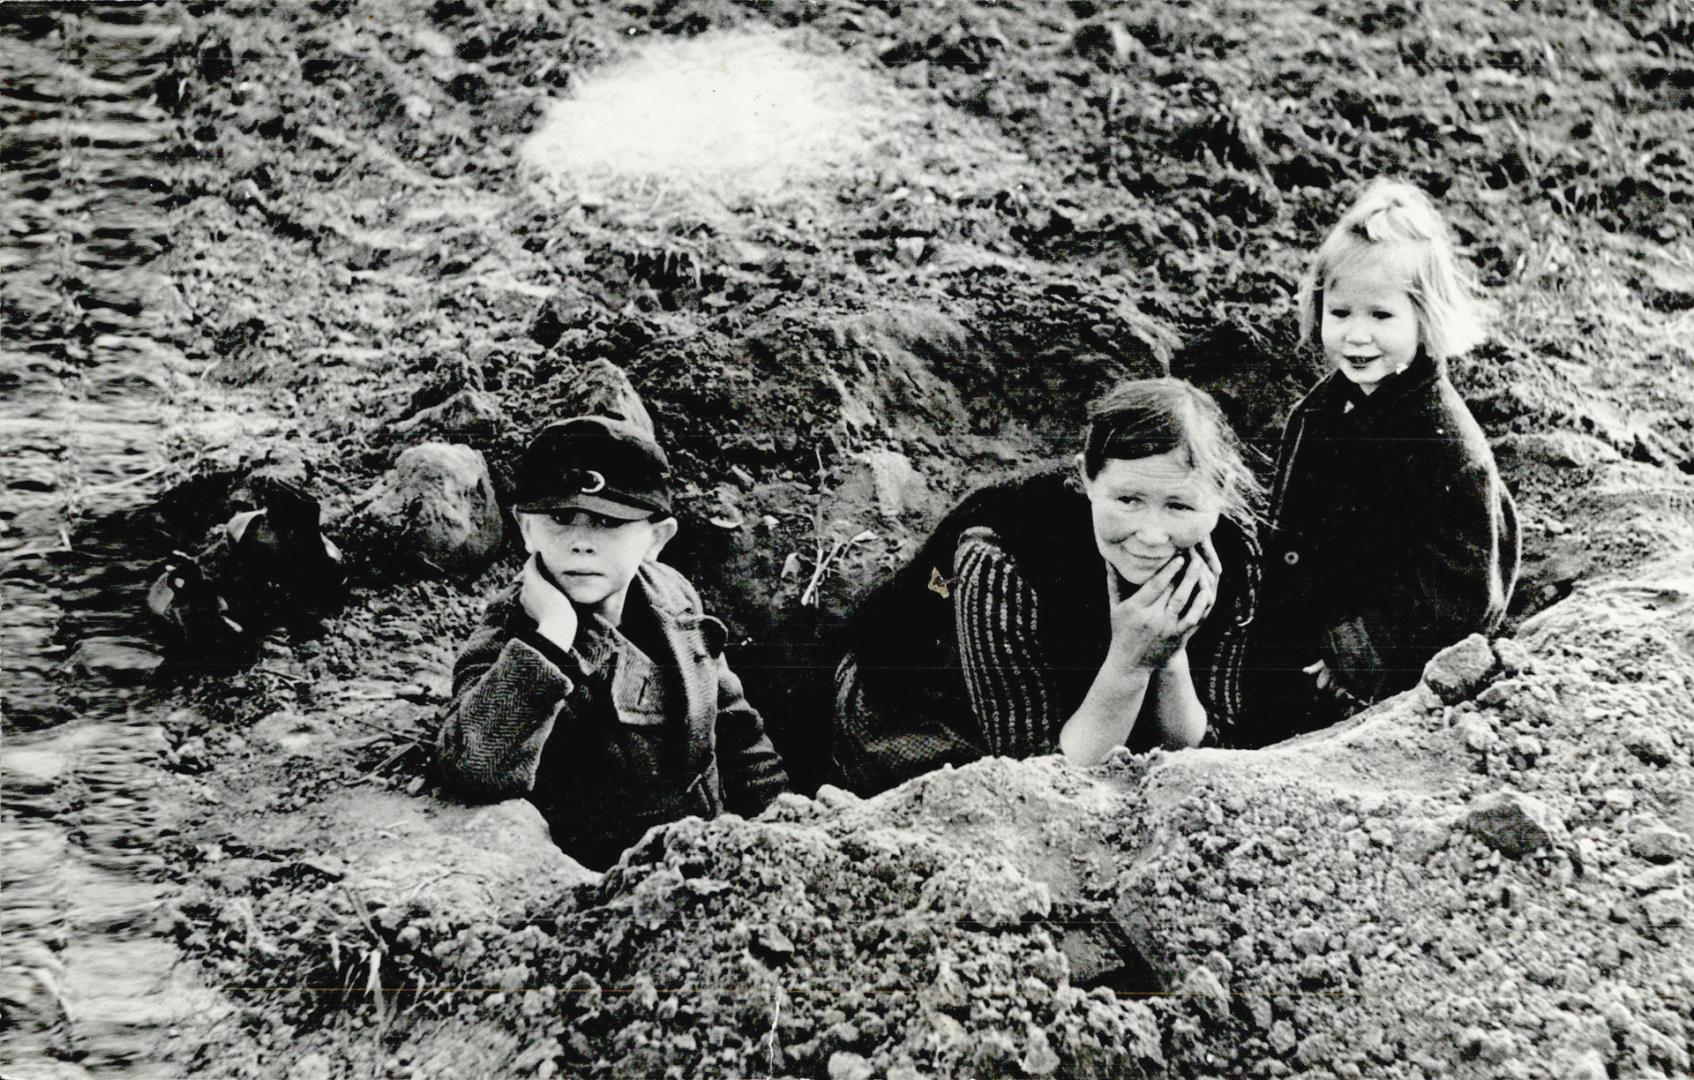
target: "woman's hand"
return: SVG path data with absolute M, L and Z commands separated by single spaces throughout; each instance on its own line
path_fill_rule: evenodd
M 526 562 L 522 574 L 519 600 L 525 612 L 536 622 L 538 631 L 561 649 L 568 651 L 572 646 L 578 626 L 577 615 L 569 598 L 547 578 L 539 563 L 539 555 L 532 553 Z
M 1173 557 L 1133 593 L 1114 604 L 1111 612 L 1112 652 L 1122 664 L 1152 670 L 1160 669 L 1185 645 L 1214 605 L 1220 566 L 1208 538 L 1193 550 Z

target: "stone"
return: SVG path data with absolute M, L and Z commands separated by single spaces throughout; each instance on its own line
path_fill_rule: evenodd
M 331 1068 L 329 1060 L 324 1054 L 313 1052 L 302 1057 L 291 1066 L 287 1074 L 288 1080 L 328 1080 L 331 1075 Z
M 1033 1076 L 1046 1076 L 1055 1072 L 1061 1064 L 1061 1060 L 1052 1047 L 1045 1031 L 1041 1027 L 1029 1027 L 1025 1053 L 1019 1064 L 1024 1071 Z
M 1482 688 L 1498 667 L 1498 661 L 1486 638 L 1479 634 L 1473 634 L 1463 640 L 1444 649 L 1429 661 L 1424 670 L 1423 681 L 1447 704 L 1454 704 L 1473 696 Z
M 504 527 L 487 464 L 479 452 L 465 445 L 426 443 L 402 452 L 391 471 L 370 491 L 360 516 L 391 544 L 396 553 L 443 572 L 471 575 L 487 566 L 503 539 Z
M 1494 651 L 1500 663 L 1503 673 L 1510 677 L 1530 671 L 1532 665 L 1532 659 L 1527 648 L 1514 639 L 1502 638 L 1493 643 Z
M 129 637 L 101 637 L 82 639 L 66 661 L 72 670 L 90 678 L 99 678 L 118 685 L 133 685 L 145 682 L 164 660 L 145 640 Z
M 1464 827 L 1489 847 L 1509 857 L 1516 858 L 1553 845 L 1564 832 L 1564 827 L 1552 809 L 1538 799 L 1515 791 L 1500 791 L 1477 800 L 1462 818 Z
M 1690 849 L 1690 838 L 1677 830 L 1660 825 L 1650 825 L 1631 834 L 1628 843 L 1630 853 L 1640 858 L 1659 863 L 1670 862 L 1684 855 Z
M 1113 64 L 1123 61 L 1134 50 L 1134 41 L 1126 28 L 1115 22 L 1096 22 L 1086 24 L 1077 30 L 1072 41 L 1072 50 L 1078 56 L 1102 64 Z
M 425 407 L 392 423 L 389 428 L 396 434 L 413 437 L 444 436 L 489 436 L 499 431 L 505 423 L 505 415 L 498 402 L 487 391 L 466 387 L 442 401 Z
M 1685 921 L 1688 904 L 1687 895 L 1681 887 L 1652 893 L 1641 899 L 1641 910 L 1648 924 L 1656 929 L 1682 925 Z
M 1609 1076 L 1604 1059 L 1597 1049 L 1590 1048 L 1571 1060 L 1559 1074 L 1559 1080 L 1606 1080 Z
M 1676 864 L 1667 864 L 1650 868 L 1632 876 L 1629 880 L 1630 888 L 1639 893 L 1649 893 L 1681 884 L 1682 868 Z
M 1472 714 L 1460 719 L 1456 729 L 1461 740 L 1467 747 L 1476 752 L 1485 752 L 1498 744 L 1499 739 L 1494 730 L 1492 722 L 1485 716 L 1480 714 Z
M 1674 760 L 1675 746 L 1668 733 L 1660 729 L 1637 724 L 1623 735 L 1623 745 L 1640 760 L 1648 764 L 1659 766 L 1668 765 Z
M 1211 1021 L 1221 1023 L 1228 1019 L 1230 1008 L 1229 996 L 1217 973 L 1205 966 L 1197 966 L 1182 980 L 1181 993 L 1196 1006 Z
M 874 1070 L 870 1063 L 861 1055 L 848 1051 L 837 1051 L 830 1056 L 828 1063 L 828 1072 L 829 1080 L 873 1080 Z

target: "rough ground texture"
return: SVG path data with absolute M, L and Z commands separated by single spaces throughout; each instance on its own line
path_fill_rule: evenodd
M 1694 210 L 1694 21 L 1668 4 L 982 4 L 320 0 L 312 4 L 4 5 L 8 237 L 2 369 L 9 468 L 0 544 L 7 597 L 2 1064 L 7 1076 L 946 1076 L 1673 1077 L 1694 1071 L 1690 837 L 1694 832 Z M 1083 774 L 1053 761 L 981 763 L 861 802 L 827 788 L 764 815 L 660 829 L 602 877 L 557 854 L 527 806 L 461 809 L 437 797 L 426 759 L 455 647 L 517 559 L 460 578 L 397 562 L 360 507 L 405 449 L 433 440 L 477 449 L 502 497 L 523 434 L 568 402 L 573 374 L 598 357 L 628 368 L 688 484 L 674 557 L 739 632 L 732 656 L 807 789 L 820 779 L 816 686 L 832 624 L 964 488 L 1070 448 L 1088 394 L 1121 376 L 1172 370 L 1214 390 L 1249 437 L 1267 440 L 1316 367 L 1294 341 L 1291 298 L 1304 255 L 1365 177 L 1405 175 L 1441 199 L 1497 310 L 1493 342 L 1455 369 L 1522 507 L 1528 559 L 1508 637 L 1453 654 L 1417 689 L 1338 729 L 1259 753 L 1154 754 Z M 322 623 L 270 632 L 249 664 L 170 663 L 137 612 L 157 561 L 250 506 L 262 477 L 289 479 L 318 496 L 352 569 L 352 599 Z M 722 131 L 705 131 L 691 93 L 724 103 Z

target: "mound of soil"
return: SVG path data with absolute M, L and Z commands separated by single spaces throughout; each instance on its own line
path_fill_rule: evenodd
M 1689 21 L 1666 5 L 1416 5 L 686 2 L 608 6 L 533 0 L 4 6 L 11 211 L 1 384 L 18 445 L 0 551 L 8 595 L 4 950 L 7 1074 L 291 1076 L 1674 1076 L 1690 1072 L 1688 870 L 1694 821 L 1694 386 Z M 1316 364 L 1296 340 L 1291 297 L 1306 254 L 1362 181 L 1387 172 L 1421 183 L 1444 205 L 1497 311 L 1492 342 L 1454 367 L 1520 504 L 1527 558 L 1507 639 L 1473 643 L 1424 685 L 1339 728 L 1259 753 L 1152 754 L 1081 773 L 1054 760 L 985 762 L 861 801 L 827 787 L 749 820 L 687 821 L 654 832 L 603 877 L 560 856 L 522 805 L 466 809 L 439 797 L 428 757 L 456 646 L 518 565 L 514 549 L 476 577 L 419 576 L 359 529 L 357 504 L 409 446 L 443 440 L 481 452 L 504 499 L 524 436 L 567 404 L 583 365 L 607 358 L 631 373 L 684 480 L 681 537 L 668 553 L 736 630 L 730 652 L 803 789 L 821 781 L 831 628 L 963 490 L 1072 450 L 1088 396 L 1123 376 L 1175 372 L 1212 390 L 1250 441 L 1266 450 Z M 275 479 L 312 493 L 346 552 L 352 595 L 336 613 L 262 633 L 239 661 L 166 655 L 142 596 L 171 551 L 193 552 Z

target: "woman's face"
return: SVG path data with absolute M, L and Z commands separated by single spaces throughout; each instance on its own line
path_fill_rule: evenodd
M 1130 584 L 1141 585 L 1178 552 L 1193 548 L 1214 531 L 1222 508 L 1221 494 L 1190 465 L 1180 449 L 1160 455 L 1134 459 L 1107 459 L 1097 475 L 1083 481 L 1091 506 L 1094 535 L 1101 555 Z

